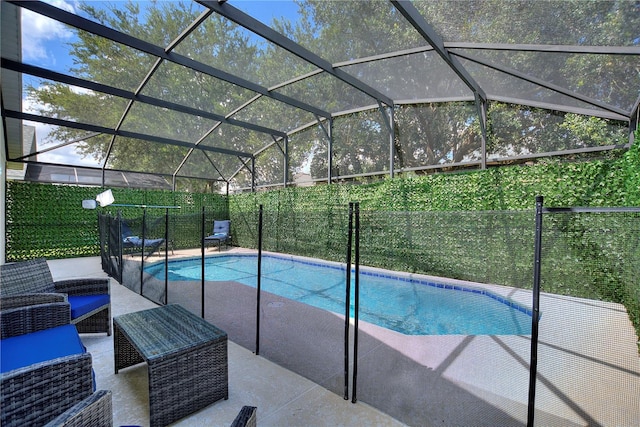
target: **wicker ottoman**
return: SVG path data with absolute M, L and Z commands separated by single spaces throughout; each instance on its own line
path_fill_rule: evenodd
M 160 307 L 114 317 L 114 348 L 115 374 L 121 369 L 144 361 L 148 364 L 150 420 L 151 427 L 164 426 L 199 410 L 220 399 L 228 399 L 228 373 L 227 334 L 214 326 L 178 305 L 168 305 Z

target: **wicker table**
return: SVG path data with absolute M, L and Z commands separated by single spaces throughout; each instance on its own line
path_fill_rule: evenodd
M 178 305 L 169 305 L 113 317 L 115 374 L 121 369 L 144 361 L 148 364 L 150 420 L 151 427 L 164 426 L 221 399 L 228 399 L 228 379 L 227 334 L 214 326 Z

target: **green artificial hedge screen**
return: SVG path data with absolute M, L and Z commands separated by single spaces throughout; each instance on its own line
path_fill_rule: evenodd
M 112 189 L 117 204 L 180 206 L 169 211 L 174 235 L 174 248 L 199 247 L 200 217 L 204 207 L 208 220 L 231 218 L 233 245 L 257 248 L 257 211 L 263 205 L 268 232 L 263 243 L 265 249 L 344 262 L 345 211 L 349 202 L 358 201 L 362 212 L 361 262 L 365 265 L 524 288 L 531 286 L 535 196 L 544 195 L 546 207 L 640 207 L 640 151 L 637 144 L 615 158 L 578 162 L 551 160 L 534 165 L 510 166 L 472 172 L 403 177 L 362 185 L 327 185 L 225 196 L 212 194 Z M 573 215 L 569 216 L 550 216 L 545 223 L 550 232 L 545 248 L 545 278 L 542 286 L 546 292 L 617 302 L 625 305 L 636 328 L 640 332 L 640 257 L 638 217 Z M 94 198 L 102 190 L 97 188 L 40 184 L 12 181 L 7 184 L 7 262 L 38 257 L 57 258 L 99 255 L 97 211 L 82 209 L 81 200 Z M 138 221 L 143 213 L 140 208 L 112 206 L 98 209 Z M 148 208 L 146 217 L 153 222 L 163 216 L 167 210 Z M 187 229 L 177 224 L 192 224 Z
M 263 205 L 265 210 L 317 211 L 332 206 L 345 206 L 350 202 L 359 202 L 362 210 L 401 211 L 496 211 L 533 209 L 536 195 L 544 195 L 546 207 L 587 206 L 591 207 L 640 206 L 640 150 L 637 144 L 616 158 L 579 162 L 551 160 L 530 166 L 524 165 L 494 168 L 471 172 L 402 177 L 361 185 L 322 185 L 311 187 L 295 187 L 274 191 L 232 195 L 227 198 L 223 195 L 159 191 L 112 189 L 117 204 L 180 206 L 180 214 L 201 212 L 202 207 L 212 208 L 222 216 L 232 217 L 235 212 L 257 211 L 259 205 Z M 7 262 L 37 257 L 60 258 L 99 255 L 96 211 L 83 209 L 80 201 L 93 198 L 102 190 L 95 188 L 8 181 L 6 198 Z M 109 207 L 111 211 L 121 210 L 124 217 L 141 216 L 141 209 Z M 255 246 L 238 234 L 235 241 L 240 245 Z M 150 216 L 163 216 L 165 211 L 149 209 Z

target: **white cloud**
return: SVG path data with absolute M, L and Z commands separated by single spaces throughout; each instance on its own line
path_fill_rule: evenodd
M 22 8 L 22 42 L 23 58 L 26 60 L 40 60 L 55 61 L 55 57 L 50 54 L 47 49 L 46 43 L 51 42 L 62 43 L 69 40 L 73 37 L 73 32 L 62 24 L 47 17 L 35 13 Z M 71 3 L 63 1 L 48 1 L 54 6 L 73 13 L 75 9 Z
M 76 86 L 69 86 L 69 89 L 74 93 L 80 95 L 93 95 L 97 93 L 98 92 L 93 91 L 93 90 Z
M 83 157 L 80 153 L 76 152 L 76 147 L 71 145 L 67 145 L 54 150 L 39 154 L 37 158 L 39 162 L 58 164 L 85 166 L 100 167 L 102 163 L 91 157 Z M 42 142 L 54 128 L 54 126 L 37 122 L 25 121 L 22 123 L 35 127 L 37 150 L 44 150 L 55 146 L 61 142 L 56 141 L 50 141 L 46 144 Z
M 47 124 L 36 122 L 24 121 L 24 125 L 25 124 L 36 127 L 36 139 L 39 150 L 44 146 L 43 141 L 49 134 L 53 130 L 53 126 Z M 33 99 L 28 98 L 24 98 L 22 102 L 23 102 L 23 111 L 27 113 L 39 115 L 38 111 L 42 105 L 38 105 Z
M 74 33 L 70 28 L 56 21 L 22 8 L 22 44 L 23 60 L 32 61 L 41 66 L 55 65 L 60 59 L 59 55 L 66 55 L 66 50 L 63 45 L 74 38 Z M 99 166 L 99 162 L 92 158 L 84 158 L 76 151 L 74 146 L 66 146 L 38 155 L 38 160 L 42 162 L 78 165 Z M 35 126 L 37 150 L 41 150 L 56 146 L 60 141 L 48 139 L 49 134 L 54 130 L 56 126 L 24 120 L 25 125 Z M 36 99 L 23 97 L 23 112 L 39 115 L 38 111 L 43 109 L 48 110 L 48 105 L 39 103 Z M 71 13 L 77 13 L 76 1 L 60 0 L 45 0 L 45 2 Z M 80 94 L 93 93 L 89 90 L 77 87 L 70 87 L 73 92 Z
M 54 150 L 44 153 L 38 155 L 38 161 L 48 163 L 53 163 L 99 167 L 101 163 L 92 158 L 83 158 L 80 154 L 76 152 L 74 146 L 65 146 Z M 49 133 L 55 129 L 55 126 L 47 124 L 25 120 L 23 124 L 35 127 L 37 150 L 43 150 L 60 144 L 60 141 L 55 141 L 47 140 Z M 38 114 L 38 110 L 43 104 L 39 104 L 34 100 L 26 97 L 23 101 L 23 110 L 27 113 Z M 44 106 L 46 110 L 46 104 Z
M 71 146 L 66 146 L 55 150 L 38 155 L 38 160 L 41 162 L 57 164 L 98 167 L 101 166 L 99 162 L 91 158 L 82 158 L 79 154 L 75 152 L 75 148 Z

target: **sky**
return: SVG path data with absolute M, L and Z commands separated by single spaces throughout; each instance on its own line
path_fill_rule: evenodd
M 74 34 L 63 25 L 48 18 L 23 9 L 22 14 L 22 50 L 23 62 L 31 64 L 61 72 L 67 71 L 71 64 L 71 60 L 67 54 L 66 44 L 73 40 Z M 96 162 L 90 159 L 81 159 L 70 146 L 37 156 L 38 160 L 45 162 L 77 164 L 96 166 Z M 53 144 L 44 145 L 43 141 L 51 129 L 49 125 L 25 121 L 26 124 L 36 127 L 36 134 L 39 150 L 52 146 Z M 75 12 L 74 2 L 56 0 L 48 3 L 70 12 Z M 33 100 L 27 98 L 23 94 L 23 112 L 36 114 L 36 106 Z M 25 86 L 29 84 L 37 86 L 39 79 L 24 75 L 23 82 Z
M 269 24 L 275 18 L 287 18 L 293 21 L 296 19 L 298 7 L 293 0 L 229 0 L 228 3 L 233 6 L 249 14 L 264 23 Z
M 73 64 L 72 59 L 68 54 L 68 44 L 75 39 L 74 33 L 66 26 L 48 18 L 26 10 L 22 8 L 22 48 L 23 62 L 63 73 L 68 73 Z M 267 24 L 275 18 L 285 17 L 295 21 L 298 7 L 292 0 L 229 0 L 229 4 L 249 14 L 255 18 Z M 93 159 L 81 159 L 79 155 L 75 153 L 73 147 L 69 146 L 38 155 L 38 161 L 89 166 L 102 166 Z M 43 142 L 51 130 L 51 126 L 34 122 L 24 122 L 35 127 L 39 150 L 54 146 L 57 142 L 44 144 Z M 73 13 L 79 12 L 79 2 L 75 0 L 44 0 L 51 5 Z M 33 100 L 28 99 L 23 94 L 23 112 L 36 114 L 37 108 L 43 106 L 34 104 Z M 23 75 L 23 85 L 39 86 L 39 79 Z M 88 0 L 98 7 L 103 2 Z

